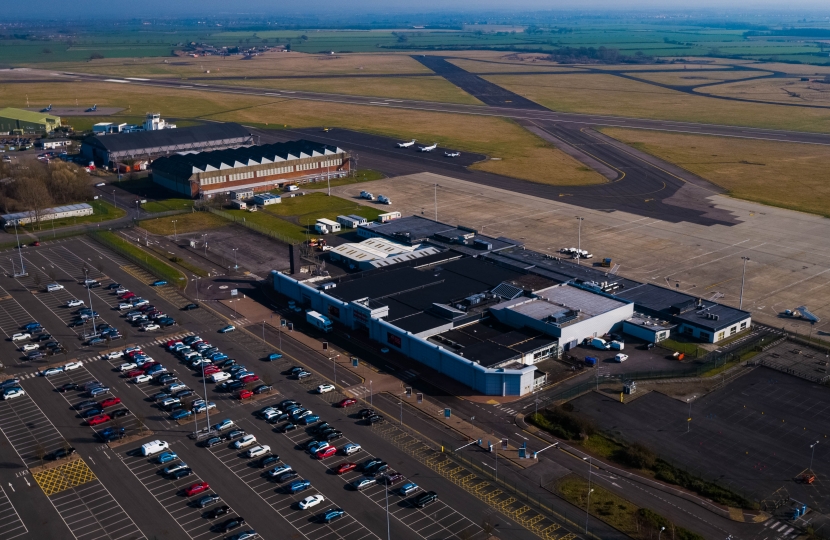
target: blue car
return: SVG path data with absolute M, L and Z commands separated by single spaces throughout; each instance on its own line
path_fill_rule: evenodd
M 279 353 L 273 353 L 268 356 L 268 361 L 273 361 L 281 359 L 283 355 Z
M 412 482 L 408 482 L 403 485 L 399 488 L 399 493 L 403 496 L 407 496 L 413 493 L 419 489 L 418 485 Z
M 30 331 L 42 328 L 41 324 L 37 322 L 30 322 L 22 327 L 23 330 Z
M 227 359 L 229 357 L 225 354 L 220 352 L 218 352 L 213 354 L 208 358 L 213 362 L 215 362 Z
M 311 487 L 310 481 L 306 480 L 299 480 L 293 482 L 289 485 L 288 490 L 291 494 L 295 494 L 305 490 Z
M 310 415 L 303 417 L 300 421 L 301 425 L 307 426 L 315 423 L 319 421 L 320 417 L 316 415 Z
M 193 414 L 192 412 L 188 410 L 183 409 L 175 412 L 170 416 L 171 419 L 176 421 L 185 419 L 192 415 Z
M 164 280 L 157 280 L 150 285 L 153 286 L 160 286 L 167 285 L 168 282 Z
M 329 510 L 328 510 L 322 514 L 320 518 L 323 523 L 329 523 L 338 518 L 342 517 L 345 513 L 345 511 L 339 508 L 334 508 Z
M 177 453 L 170 451 L 165 451 L 156 458 L 156 461 L 160 464 L 164 464 L 172 461 L 178 458 Z
M 219 330 L 219 333 L 226 333 L 231 332 L 235 330 L 235 326 L 233 325 L 227 325 Z

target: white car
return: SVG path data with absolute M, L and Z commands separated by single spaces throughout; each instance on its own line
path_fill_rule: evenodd
M 128 303 L 120 303 L 118 306 L 118 310 L 122 311 L 125 310 L 132 309 L 132 304 Z
M 63 372 L 63 369 L 59 368 L 48 368 L 50 369 L 43 370 L 40 374 L 44 377 L 48 377 L 50 376 L 59 374 Z
M 187 385 L 177 382 L 173 383 L 168 386 L 168 392 L 172 393 L 177 391 L 184 390 L 188 388 Z
M 83 306 L 84 304 L 85 303 L 81 300 L 77 299 L 72 299 L 67 302 L 67 307 L 74 307 Z
M 135 384 L 139 384 L 151 381 L 152 377 L 151 376 L 146 374 L 142 374 L 137 376 L 132 379 Z
M 125 288 L 122 287 L 122 288 L 117 289 L 115 293 L 118 295 L 121 295 L 126 293 L 130 291 L 129 290 Z
M 101 187 L 106 186 L 106 183 L 105 182 L 101 182 L 96 184 L 96 187 Z
M 210 402 L 206 404 L 208 405 L 202 404 L 193 406 L 192 411 L 193 413 L 198 414 L 206 411 L 207 410 L 215 409 L 216 408 L 216 404 L 214 402 Z
M 24 352 L 28 352 L 36 350 L 37 350 L 41 347 L 38 344 L 34 343 L 27 343 L 22 346 L 21 349 Z
M 262 418 L 267 421 L 269 421 L 274 418 L 278 417 L 281 413 L 275 410 L 271 411 L 267 411 L 262 414 Z
M 11 338 L 12 341 L 19 341 L 29 339 L 31 338 L 31 334 L 27 332 L 22 332 L 24 333 L 18 333 L 14 334 Z
M 25 395 L 25 391 L 21 388 L 17 387 L 13 387 L 4 391 L 2 396 L 4 400 L 12 399 L 18 397 Z
M 107 354 L 105 357 L 110 360 L 120 358 L 124 356 L 124 352 L 122 351 L 115 351 Z
M 65 371 L 69 371 L 81 368 L 84 365 L 80 362 L 71 362 L 64 365 L 63 368 Z
M 118 368 L 118 371 L 123 372 L 130 371 L 137 368 L 137 364 L 127 362 L 129 363 L 125 363 L 121 364 Z
M 320 394 L 326 393 L 335 390 L 335 386 L 331 384 L 322 384 L 317 387 L 317 392 Z
M 152 331 L 160 329 L 160 325 L 153 323 L 143 327 L 144 332 L 151 331 Z
M 259 445 L 249 449 L 245 454 L 247 458 L 253 458 L 262 456 L 266 454 L 270 453 L 270 446 L 266 445 Z
M 248 434 L 233 443 L 233 447 L 237 449 L 245 448 L 254 444 L 257 440 L 254 435 Z
M 313 507 L 318 505 L 324 501 L 324 497 L 320 494 L 316 494 L 307 497 L 298 503 L 300 509 L 305 510 Z

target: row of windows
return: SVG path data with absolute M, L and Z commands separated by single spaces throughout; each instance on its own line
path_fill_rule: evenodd
M 214 177 L 201 179 L 201 184 L 204 185 L 214 184 L 226 181 L 224 176 L 219 176 L 221 177 Z
M 254 178 L 255 174 L 252 170 L 251 172 L 237 173 L 226 176 L 222 176 L 214 177 L 201 180 L 201 185 L 207 185 L 214 184 L 226 181 L 235 181 Z M 341 165 L 339 160 L 329 160 L 325 161 L 303 164 L 297 164 L 296 171 L 302 171 L 307 170 L 325 167 L 333 167 Z M 256 177 L 261 177 L 295 172 L 295 166 L 285 166 L 256 171 Z
M 228 175 L 228 181 L 235 181 L 247 179 L 254 178 L 254 172 L 244 172 L 242 173 L 237 173 Z
M 286 166 L 284 167 L 272 168 L 264 170 L 257 171 L 257 175 L 258 177 L 289 173 L 294 171 L 294 166 Z

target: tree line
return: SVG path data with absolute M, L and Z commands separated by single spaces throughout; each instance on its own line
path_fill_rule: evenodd
M 91 199 L 93 193 L 89 175 L 81 168 L 74 164 L 61 161 L 47 163 L 24 161 L 26 162 L 13 164 L 4 163 L 0 165 L 0 208 L 4 213 L 23 212 L 31 212 L 35 222 L 39 222 L 44 210 L 51 207 L 71 204 Z

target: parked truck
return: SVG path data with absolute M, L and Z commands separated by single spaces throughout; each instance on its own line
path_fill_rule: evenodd
M 328 333 L 332 331 L 332 325 L 331 321 L 327 317 L 322 315 L 317 312 L 313 311 L 308 311 L 306 315 L 307 321 L 318 329 Z
M 605 350 L 609 350 L 610 346 L 604 339 L 600 338 L 593 338 L 591 341 L 591 346 L 598 349 Z

